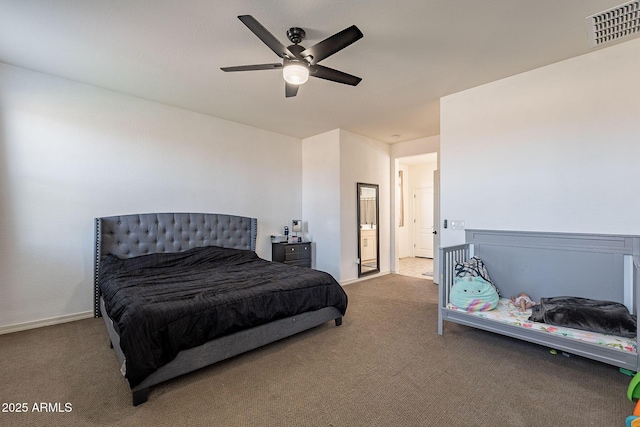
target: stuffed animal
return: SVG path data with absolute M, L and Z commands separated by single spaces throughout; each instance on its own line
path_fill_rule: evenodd
M 625 426 L 628 427 L 640 427 L 640 417 L 633 415 L 629 416 L 628 416 L 625 421 Z
M 640 373 L 636 373 L 632 379 L 628 387 L 627 392 L 627 396 L 629 400 L 636 403 L 633 413 L 633 415 L 627 417 L 625 421 L 626 427 L 640 427 L 640 400 L 637 399 L 640 397 Z
M 499 299 L 498 294 L 493 286 L 481 277 L 458 277 L 454 278 L 454 283 L 451 289 L 450 302 L 460 309 L 471 312 L 492 310 L 497 306 Z

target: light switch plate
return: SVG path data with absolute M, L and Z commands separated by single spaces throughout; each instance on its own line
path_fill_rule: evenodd
M 464 220 L 450 220 L 450 223 L 451 229 L 456 229 L 458 230 L 463 229 L 465 228 L 465 224 Z

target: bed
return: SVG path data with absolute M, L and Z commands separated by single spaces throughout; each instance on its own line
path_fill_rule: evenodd
M 451 322 L 485 330 L 545 346 L 553 350 L 588 358 L 637 372 L 640 365 L 637 346 L 637 330 L 630 336 L 625 337 L 550 325 L 531 321 L 532 308 L 520 313 L 509 298 L 525 291 L 535 301 L 545 300 L 549 297 L 568 296 L 623 304 L 634 318 L 637 314 L 640 300 L 640 236 L 486 230 L 465 230 L 465 244 L 440 248 L 438 334 L 443 335 L 445 322 Z M 450 301 L 454 282 L 456 264 L 469 261 L 473 257 L 481 259 L 500 293 L 498 307 L 493 310 L 472 312 L 459 309 Z
M 346 310 L 347 298 L 341 286 L 328 273 L 263 260 L 256 255 L 257 219 L 232 215 L 201 213 L 150 213 L 95 218 L 94 315 L 103 318 L 122 373 L 128 379 L 134 407 L 147 401 L 151 386 L 331 321 L 340 326 Z

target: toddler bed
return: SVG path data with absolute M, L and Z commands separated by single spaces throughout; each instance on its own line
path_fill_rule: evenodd
M 146 402 L 151 386 L 183 374 L 333 320 L 340 326 L 347 305 L 347 297 L 339 283 L 329 274 L 307 268 L 289 266 L 260 259 L 255 253 L 257 230 L 257 219 L 230 215 L 194 213 L 159 213 L 96 218 L 95 289 L 94 314 L 103 317 L 123 374 L 131 387 L 134 405 Z
M 529 321 L 532 309 L 522 312 L 508 299 L 526 291 L 535 302 L 548 297 L 569 296 L 624 304 L 632 315 L 636 315 L 640 297 L 638 290 L 640 282 L 640 236 L 600 235 L 590 234 L 474 230 L 466 230 L 466 244 L 440 249 L 440 267 L 438 333 L 444 334 L 444 321 L 457 323 L 520 339 L 638 372 L 640 364 L 637 347 L 637 331 L 630 337 L 599 333 Z M 498 305 L 494 310 L 472 312 L 463 310 L 451 303 L 456 264 L 466 262 L 473 257 L 481 259 L 500 294 Z

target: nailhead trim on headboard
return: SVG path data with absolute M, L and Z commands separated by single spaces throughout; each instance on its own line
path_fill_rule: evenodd
M 163 253 L 180 252 L 197 247 L 216 246 L 255 251 L 257 235 L 257 219 L 232 215 L 199 213 L 154 213 L 150 214 L 137 214 L 96 218 L 96 238 L 94 306 L 94 315 L 100 317 L 98 275 L 100 260 L 111 253 L 123 259 L 154 253 Z

